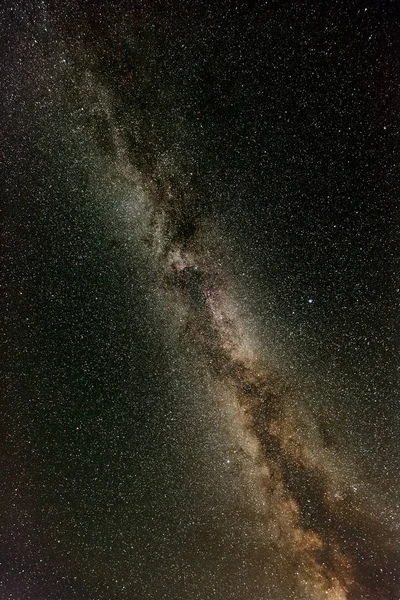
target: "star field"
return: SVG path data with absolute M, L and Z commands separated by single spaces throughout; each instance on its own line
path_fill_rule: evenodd
M 399 533 L 398 274 L 398 137 L 399 63 L 395 2 L 279 3 L 134 2 L 9 2 L 0 9 L 2 28 L 2 98 L 6 113 L 2 134 L 5 210 L 3 245 L 5 348 L 3 368 L 0 588 L 4 600 L 214 600 L 397 600 L 399 593 Z

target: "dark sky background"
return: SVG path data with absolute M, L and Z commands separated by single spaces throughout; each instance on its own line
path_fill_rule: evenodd
M 5 210 L 3 253 L 5 351 L 2 404 L 0 598 L 6 600 L 261 599 L 261 583 L 255 578 L 242 527 L 227 496 L 232 485 L 219 462 L 225 447 L 212 418 L 203 415 L 208 405 L 179 345 L 168 333 L 168 317 L 157 309 L 157 290 L 138 248 L 141 242 L 128 237 L 113 212 L 99 157 L 109 152 L 110 136 L 107 123 L 93 116 L 90 84 L 82 85 L 89 70 L 113 96 L 115 119 L 141 172 L 150 174 L 162 156 L 178 157 L 185 180 L 197 196 L 191 219 L 215 221 L 224 235 L 238 286 L 246 292 L 254 329 L 289 385 L 303 397 L 330 448 L 359 467 L 361 479 L 379 488 L 398 510 L 399 491 L 398 318 L 399 277 L 398 248 L 399 31 L 394 2 L 298 2 L 212 3 L 188 2 L 52 3 L 7 1 L 1 10 L 2 100 L 6 109 L 1 142 Z

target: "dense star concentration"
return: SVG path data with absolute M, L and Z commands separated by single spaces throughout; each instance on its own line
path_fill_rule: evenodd
M 400 593 L 400 532 L 398 362 L 398 153 L 400 82 L 398 32 L 394 3 L 219 2 L 125 1 L 117 2 L 8 2 L 1 7 L 3 103 L 6 110 L 2 138 L 6 208 L 4 228 L 5 356 L 3 375 L 0 598 L 10 600 L 398 600 Z

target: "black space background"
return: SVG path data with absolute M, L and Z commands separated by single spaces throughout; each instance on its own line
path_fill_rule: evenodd
M 147 171 L 164 151 L 178 152 L 181 163 L 193 174 L 192 184 L 201 200 L 201 212 L 218 220 L 240 250 L 240 265 L 246 265 L 262 323 L 264 297 L 269 297 L 281 342 L 295 357 L 296 377 L 321 395 L 311 407 L 339 446 L 346 444 L 350 455 L 364 455 L 373 475 L 387 490 L 394 489 L 398 464 L 399 418 L 396 369 L 398 354 L 398 179 L 399 35 L 394 2 L 298 3 L 209 3 L 120 3 L 110 9 L 101 3 L 50 5 L 9 2 L 3 10 L 2 91 L 6 109 L 2 139 L 6 210 L 4 231 L 5 335 L 4 401 L 1 414 L 2 444 L 2 581 L 8 598 L 102 598 L 106 588 L 86 575 L 90 569 L 102 571 L 111 588 L 106 599 L 125 597 L 111 581 L 130 577 L 128 564 L 137 564 L 139 598 L 225 597 L 230 581 L 216 574 L 221 596 L 201 591 L 203 574 L 181 581 L 181 557 L 194 543 L 184 525 L 195 520 L 206 524 L 213 502 L 206 484 L 188 485 L 196 466 L 196 426 L 187 415 L 190 396 L 183 374 L 175 381 L 179 360 L 164 347 L 150 312 L 145 273 L 106 221 L 88 172 L 90 162 L 71 134 L 78 120 L 65 90 L 50 81 L 47 96 L 44 83 L 52 69 L 56 48 L 62 47 L 73 71 L 93 64 L 97 75 L 115 93 L 118 121 Z M 213 555 L 212 538 L 205 524 L 201 536 L 206 566 Z M 129 129 L 133 116 L 140 121 L 140 134 Z M 133 51 L 126 42 L 127 32 L 138 40 Z M 156 582 L 145 579 L 155 569 L 159 576 Z M 136 562 L 126 551 L 133 543 Z M 212 500 L 198 501 L 209 492 Z

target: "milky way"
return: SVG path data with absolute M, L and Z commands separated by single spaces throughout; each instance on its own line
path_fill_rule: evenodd
M 282 593 L 294 598 L 344 600 L 367 598 L 395 598 L 397 570 L 396 539 L 390 531 L 371 514 L 366 500 L 356 500 L 351 486 L 344 481 L 335 481 L 331 471 L 335 458 L 323 458 L 323 448 L 311 449 L 303 437 L 295 415 L 290 409 L 290 393 L 287 383 L 270 372 L 267 365 L 253 350 L 237 310 L 227 288 L 234 288 L 234 282 L 228 282 L 218 259 L 213 257 L 212 236 L 213 225 L 196 213 L 196 197 L 189 185 L 180 186 L 178 167 L 165 164 L 157 165 L 154 172 L 141 172 L 130 159 L 126 144 L 114 120 L 111 96 L 97 83 L 97 114 L 105 125 L 109 136 L 108 152 L 105 156 L 110 172 L 128 186 L 128 202 L 143 204 L 142 222 L 138 227 L 146 227 L 147 251 L 154 262 L 160 289 L 165 300 L 164 308 L 173 320 L 178 313 L 183 342 L 193 348 L 192 357 L 204 363 L 214 384 L 215 403 L 231 405 L 232 427 L 238 429 L 242 442 L 239 450 L 246 458 L 243 469 L 249 471 L 254 497 L 249 499 L 245 512 L 261 502 L 258 514 L 260 532 L 264 531 L 268 542 L 265 559 L 267 564 L 273 551 L 289 564 L 296 588 Z M 276 523 L 271 542 L 271 522 Z M 94 88 L 97 82 L 89 77 Z
M 392 134 L 393 92 L 390 61 L 378 63 L 390 43 L 380 38 L 381 23 L 368 7 L 351 15 L 342 7 L 337 15 L 264 5 L 252 10 L 239 3 L 233 8 L 172 7 L 124 2 L 117 8 L 70 2 L 66 7 L 9 10 L 7 86 L 10 217 L 6 228 L 10 365 L 7 383 L 10 410 L 5 412 L 5 567 L 0 573 L 9 600 L 226 600 L 398 600 L 400 570 L 398 514 L 394 481 L 392 407 L 392 341 L 390 272 L 393 243 L 391 205 L 393 152 L 386 136 Z M 362 440 L 362 424 L 372 439 Z

